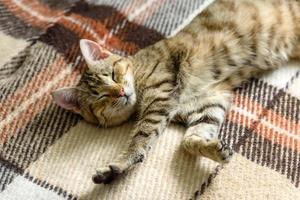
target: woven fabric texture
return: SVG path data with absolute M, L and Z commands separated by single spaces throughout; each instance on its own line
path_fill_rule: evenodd
M 172 124 L 159 139 L 146 161 L 110 185 L 94 185 L 90 179 L 97 167 L 109 162 L 125 147 L 124 141 L 128 139 L 133 124 L 130 122 L 118 127 L 106 129 L 97 127 L 84 122 L 80 117 L 64 110 L 55 105 L 50 95 L 51 91 L 61 87 L 76 85 L 86 66 L 79 52 L 79 39 L 84 38 L 96 41 L 111 51 L 123 55 L 129 55 L 164 38 L 175 34 L 186 25 L 213 0 L 80 0 L 0 0 L 0 153 L 0 200 L 54 200 L 58 199 L 109 200 L 145 200 L 160 199 L 164 200 L 201 199 L 300 199 L 300 78 L 300 63 L 295 60 L 280 69 L 265 75 L 260 79 L 253 79 L 236 89 L 232 106 L 222 127 L 220 138 L 228 143 L 235 151 L 233 159 L 228 165 L 222 166 L 208 159 L 190 156 L 181 149 L 180 144 L 184 130 L 182 126 Z

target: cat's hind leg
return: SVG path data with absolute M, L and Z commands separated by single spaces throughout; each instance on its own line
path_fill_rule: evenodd
M 224 94 L 225 95 L 220 94 L 208 97 L 208 98 L 201 100 L 201 105 L 196 109 L 187 113 L 185 117 L 186 121 L 187 129 L 182 142 L 182 145 L 189 153 L 206 157 L 218 162 L 223 163 L 228 162 L 233 153 L 231 148 L 218 139 L 218 135 L 220 128 L 225 116 L 225 113 L 229 105 L 228 93 Z

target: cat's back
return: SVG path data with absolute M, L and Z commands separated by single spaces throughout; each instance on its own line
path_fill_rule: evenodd
M 186 71 L 194 77 L 198 77 L 198 81 L 188 81 L 196 84 L 201 81 L 205 84 L 218 82 L 231 78 L 230 76 L 234 74 L 241 79 L 246 79 L 252 75 L 251 70 L 266 70 L 276 68 L 282 65 L 287 60 L 293 49 L 296 38 L 299 34 L 300 16 L 299 2 L 292 0 L 216 0 L 198 16 L 185 28 L 173 38 L 169 40 L 180 48 L 186 48 L 189 52 L 187 59 L 187 63 L 182 71 Z M 241 82 L 239 80 L 233 85 L 237 85 Z
M 181 61 L 179 77 L 183 87 L 182 94 L 188 95 L 198 93 L 202 95 L 214 85 L 221 84 L 229 88 L 237 86 L 243 81 L 255 74 L 262 71 L 276 68 L 286 62 L 294 47 L 294 43 L 299 31 L 300 20 L 300 15 L 299 2 L 292 0 L 217 0 L 195 18 L 191 23 L 175 36 L 168 39 L 168 45 L 180 51 L 186 51 L 185 59 Z
M 297 25 L 296 21 L 299 20 L 300 15 L 299 10 L 299 3 L 295 0 L 224 0 L 217 0 L 213 3 L 193 20 L 182 32 L 189 32 L 193 34 L 208 31 L 219 31 L 234 30 L 241 35 L 255 31 L 258 32 L 262 32 L 277 28 L 272 32 L 282 32 L 286 34 L 294 31 L 292 30 Z
M 175 36 L 159 42 L 152 46 L 143 50 L 136 54 L 137 62 L 141 66 L 135 71 L 138 78 L 137 85 L 141 88 L 147 87 L 148 84 L 153 83 L 157 84 L 170 77 L 176 77 L 184 89 L 182 93 L 190 94 L 197 90 L 201 93 L 207 91 L 211 85 L 222 83 L 228 84 L 230 88 L 239 85 L 242 81 L 247 79 L 259 70 L 265 70 L 276 68 L 284 63 L 292 52 L 295 39 L 299 31 L 299 24 L 300 15 L 299 2 L 292 0 L 216 0 L 198 16 L 193 19 L 191 23 Z M 178 57 L 178 52 L 183 54 Z M 145 77 L 144 74 L 150 74 Z

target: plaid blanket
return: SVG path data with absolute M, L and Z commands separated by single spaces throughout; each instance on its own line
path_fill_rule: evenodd
M 111 161 L 125 146 L 124 142 L 128 137 L 133 124 L 131 122 L 119 127 L 104 129 L 86 123 L 78 116 L 61 109 L 53 103 L 49 92 L 60 87 L 76 85 L 85 67 L 84 62 L 79 52 L 78 42 L 80 38 L 87 38 L 96 41 L 110 50 L 123 55 L 133 54 L 140 49 L 168 36 L 175 34 L 187 24 L 211 2 L 211 0 L 91 0 L 82 1 L 73 0 L 0 0 L 0 153 L 0 199 L 8 200 L 105 199 L 135 199 L 140 200 L 164 199 L 168 200 L 195 199 L 300 199 L 299 183 L 300 179 L 300 93 L 299 62 L 292 62 L 280 69 L 264 76 L 260 79 L 254 79 L 236 89 L 232 107 L 222 128 L 220 137 L 229 144 L 236 152 L 231 162 L 224 167 L 204 158 L 196 158 L 185 153 L 179 146 L 185 129 L 177 125 L 171 125 L 159 139 L 157 144 L 151 151 L 146 161 L 110 185 L 94 185 L 90 179 L 96 167 Z

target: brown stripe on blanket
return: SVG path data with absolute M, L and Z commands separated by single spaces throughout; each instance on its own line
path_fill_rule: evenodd
M 294 149 L 298 151 L 300 150 L 300 141 L 298 137 L 297 138 L 298 132 L 290 132 L 275 123 L 271 126 L 266 123 L 265 121 L 267 121 L 269 117 L 265 116 L 266 117 L 261 117 L 265 119 L 259 123 L 258 122 L 256 128 L 255 126 L 255 131 L 264 137 L 269 139 L 270 140 L 274 140 L 274 143 L 280 144 L 286 146 L 287 148 Z M 299 130 L 299 122 L 296 124 L 290 123 L 291 126 L 292 124 L 293 129 L 298 128 Z
M 13 164 L 1 157 L 0 158 L 0 192 L 4 190 L 8 184 L 10 184 L 14 178 L 18 175 L 22 174 L 24 171 L 23 169 Z
M 53 47 L 53 49 L 63 55 L 67 62 L 68 63 L 73 63 L 76 57 L 80 55 L 78 47 L 79 42 L 80 38 L 75 32 L 69 29 L 64 26 L 59 24 L 55 24 L 55 25 L 48 29 L 46 34 L 44 34 L 40 37 L 38 41 Z M 73 51 L 74 47 L 77 48 L 75 52 Z
M 71 11 L 75 10 L 76 12 L 69 15 L 68 17 L 78 20 L 93 29 L 97 32 L 99 38 L 105 38 L 105 46 L 110 49 L 119 51 L 123 51 L 131 54 L 135 52 L 139 49 L 154 43 L 159 40 L 163 38 L 163 36 L 154 30 L 139 25 L 132 22 L 128 22 L 127 17 L 113 8 L 108 6 L 86 5 L 84 4 L 83 9 L 79 2 Z M 107 10 L 113 13 L 113 17 L 105 18 L 107 12 L 99 12 L 102 10 Z M 63 26 L 69 27 L 68 23 L 63 18 L 59 23 L 65 25 Z M 81 27 L 78 27 L 71 30 L 77 33 Z M 90 39 L 97 40 L 93 35 L 87 35 Z M 98 19 L 102 17 L 105 19 L 103 22 Z M 139 38 L 139 40 L 134 40 L 131 38 Z M 121 25 L 124 24 L 124 26 Z
M 12 79 L 11 77 L 19 68 L 25 60 L 26 57 L 29 52 L 30 48 L 31 45 L 27 45 L 26 47 L 19 51 L 17 55 L 10 58 L 10 60 L 0 66 L 0 79 L 3 84 L 0 84 L 0 89 L 2 92 L 1 87 L 1 86 L 7 84 L 8 81 Z M 9 48 L 13 49 L 16 47 L 12 46 Z M 0 93 L 0 99 L 3 98 L 1 97 L 2 93 Z
M 65 1 L 59 0 L 39 0 L 41 3 L 47 6 L 51 9 L 60 10 L 65 10 L 69 8 L 75 3 L 80 0 L 69 0 Z
M 238 148 L 234 145 L 233 147 L 237 153 L 241 153 L 246 158 L 263 166 L 266 166 L 286 176 L 297 187 L 299 187 L 300 179 L 300 168 L 298 167 L 300 164 L 300 153 L 295 149 L 291 149 L 285 146 L 263 137 L 261 134 L 247 128 L 241 125 L 227 120 L 223 125 L 221 133 L 220 138 L 231 146 L 232 146 L 233 142 L 236 146 L 246 133 L 248 136 L 247 140 Z M 290 142 L 294 142 L 292 139 Z
M 155 2 L 155 4 L 148 9 L 146 9 L 144 13 L 142 18 L 136 18 L 134 21 L 137 23 L 130 23 L 127 21 L 123 24 L 124 28 L 116 33 L 114 34 L 119 37 L 120 37 L 124 40 L 133 42 L 139 44 L 139 48 L 143 48 L 150 45 L 154 43 L 153 41 L 157 41 L 163 39 L 163 35 L 152 29 L 147 28 L 143 29 L 136 25 L 138 24 L 142 24 L 158 11 L 164 4 L 166 0 L 160 0 Z
M 80 15 L 77 15 L 72 13 L 68 17 L 70 18 L 63 18 L 57 23 L 72 31 L 80 38 L 84 38 L 93 40 L 99 43 L 101 43 L 105 42 L 104 46 L 114 50 L 120 51 L 123 50 L 127 52 L 132 51 L 130 52 L 135 52 L 138 48 L 137 44 L 132 43 L 127 41 L 124 41 L 117 37 L 113 36 L 108 39 L 105 41 L 102 39 L 104 38 L 108 35 L 109 35 L 111 30 L 107 29 L 106 24 L 104 23 L 100 20 L 94 20 L 89 18 L 85 18 Z M 80 22 L 80 24 L 75 24 L 71 23 L 68 19 L 71 18 Z M 117 13 L 117 10 L 115 10 L 115 13 Z M 117 25 L 117 22 L 115 22 L 115 25 Z
M 196 200 L 200 198 L 201 200 L 201 196 L 200 195 L 204 193 L 206 188 L 209 187 L 214 178 L 217 176 L 220 171 L 221 169 L 222 171 L 222 166 L 220 165 L 216 167 L 215 171 L 211 174 L 210 175 L 206 181 L 201 185 L 200 190 L 196 191 L 194 195 L 190 200 Z
M 299 168 L 296 166 L 299 166 L 299 160 L 300 156 L 297 150 L 299 147 L 299 142 L 291 138 L 287 137 L 283 137 L 279 135 L 275 135 L 272 131 L 272 129 L 261 129 L 259 133 L 255 132 L 253 129 L 249 129 L 244 126 L 234 124 L 230 121 L 226 121 L 223 126 L 222 133 L 221 131 L 222 139 L 231 145 L 233 143 L 239 146 L 234 146 L 236 151 L 241 151 L 241 154 L 249 159 L 258 163 L 264 166 L 268 166 L 271 168 L 284 174 L 298 187 L 299 185 Z M 245 121 L 239 116 L 237 123 L 240 123 L 240 121 Z M 287 147 L 287 143 L 296 145 Z M 246 140 L 244 139 L 245 135 L 248 136 Z M 266 133 L 268 137 L 263 137 Z M 274 137 L 273 141 L 269 140 L 268 138 L 273 139 Z M 289 166 L 287 170 L 285 166 Z M 243 143 L 244 140 L 247 143 Z
M 4 143 L 2 148 L 0 152 L 3 158 L 12 163 L 16 163 L 20 168 L 25 169 L 32 162 L 36 160 L 43 152 L 66 132 L 79 121 L 80 117 L 70 112 L 67 112 L 59 107 L 55 104 L 51 102 L 50 106 L 41 112 L 31 121 L 24 127 L 23 127 L 8 140 Z
M 84 2 L 78 2 L 74 8 L 72 8 L 72 14 L 78 14 L 82 17 L 93 20 L 99 21 L 99 18 L 106 18 L 105 23 L 105 27 L 113 31 L 113 37 L 116 37 L 125 42 L 125 41 L 130 43 L 137 44 L 139 48 L 143 48 L 152 44 L 159 40 L 163 39 L 163 35 L 154 30 L 137 24 L 132 22 L 129 22 L 126 16 L 121 13 L 117 11 L 112 7 L 101 5 L 89 5 Z M 121 51 L 129 51 L 123 48 L 118 49 Z M 113 47 L 108 40 L 107 40 L 108 46 Z M 113 18 L 111 17 L 111 13 L 115 13 Z M 116 26 L 120 26 L 117 31 Z M 134 51 L 130 51 L 129 53 L 134 53 Z M 124 46 L 128 48 L 127 45 Z
M 262 81 L 262 80 L 253 79 L 250 81 L 245 83 L 240 87 L 235 90 L 235 97 L 233 103 L 240 107 L 246 108 L 249 111 L 254 114 L 255 114 L 259 115 L 262 111 L 263 107 L 266 107 L 268 102 L 273 99 L 274 92 L 275 94 L 279 90 L 275 87 L 267 83 Z
M 263 138 L 259 133 L 251 132 L 253 133 L 246 141 L 242 146 L 247 146 L 247 151 L 241 154 L 246 157 L 250 160 L 257 163 L 263 165 L 261 166 L 266 166 L 283 174 L 294 183 L 297 188 L 300 180 L 299 177 L 300 154 L 297 150 L 288 148 L 266 138 Z M 293 140 L 289 141 L 293 143 Z M 277 138 L 273 138 L 276 140 Z
M 263 105 L 255 104 L 255 102 L 252 102 L 248 99 L 246 98 L 242 100 L 247 103 L 247 105 L 243 104 L 242 105 L 234 104 L 232 105 L 237 106 L 248 116 L 249 114 L 249 119 L 255 120 L 256 118 L 256 122 L 259 119 L 264 118 L 264 120 L 262 124 L 263 127 L 257 127 L 260 128 L 266 127 L 272 128 L 270 127 L 275 126 L 285 132 L 289 132 L 292 134 L 297 134 L 299 129 L 300 129 L 300 125 L 299 121 L 296 121 L 294 117 L 291 116 L 295 115 L 293 110 L 289 115 L 285 114 L 285 116 L 282 116 L 280 112 L 280 114 L 275 112 L 274 109 L 268 109 L 261 106 Z M 252 112 L 248 110 L 250 106 L 251 107 L 257 110 L 253 114 Z M 294 107 L 295 111 L 296 110 L 300 109 Z M 299 99 L 298 101 L 297 99 L 295 103 L 298 103 Z M 287 118 L 291 117 L 290 118 L 292 119 L 285 119 Z
M 59 80 L 55 80 L 55 82 L 58 81 L 57 85 L 48 88 L 43 91 L 42 90 L 42 95 L 33 97 L 31 98 L 26 107 L 20 106 L 22 107 L 16 107 L 14 110 L 13 117 L 11 116 L 10 115 L 9 120 L 7 121 L 3 121 L 2 124 L 2 131 L 0 136 L 1 138 L 1 143 L 5 142 L 8 138 L 15 134 L 19 129 L 23 127 L 32 120 L 33 120 L 35 116 L 45 108 L 49 106 L 53 101 L 53 100 L 50 94 L 51 90 L 61 87 L 74 84 L 78 79 L 80 75 L 78 71 L 74 71 L 73 73 L 63 79 Z M 46 82 L 45 85 L 51 84 Z M 13 114 L 11 113 L 8 114 L 11 115 Z M 37 81 L 41 82 L 41 80 Z M 36 86 L 34 85 L 34 87 L 38 87 Z
M 24 98 L 28 93 L 37 92 L 33 90 L 28 90 L 30 83 L 34 84 L 38 83 L 35 77 L 41 74 L 48 77 L 42 80 L 46 81 L 52 74 L 57 72 L 53 69 L 49 71 L 48 67 L 60 56 L 56 50 L 53 46 L 49 46 L 42 44 L 47 42 L 53 45 L 57 45 L 59 50 L 63 53 L 62 48 L 65 48 L 64 54 L 70 54 L 70 40 L 73 40 L 73 45 L 77 44 L 79 38 L 77 38 L 75 34 L 67 29 L 58 25 L 56 25 L 47 31 L 50 33 L 41 36 L 40 40 L 44 43 L 36 42 L 29 46 L 22 52 L 17 56 L 12 59 L 10 63 L 6 64 L 10 67 L 18 69 L 16 72 L 7 76 L 5 82 L 1 82 L 0 87 L 2 93 L 0 99 L 1 105 L 5 107 L 4 103 L 5 99 L 10 105 L 12 102 L 17 103 L 12 100 L 9 103 L 6 98 L 15 98 L 12 96 L 19 96 L 15 93 L 22 88 L 26 88 L 25 93 L 19 92 L 22 97 L 20 98 Z M 49 34 L 55 33 L 56 38 Z M 61 71 L 63 66 L 57 66 Z M 70 58 L 70 55 L 68 55 L 64 58 Z M 22 99 L 19 100 L 22 102 Z
M 3 3 L 4 2 L 0 2 L 0 30 L 7 34 L 17 38 L 25 38 L 25 39 L 34 37 L 39 35 L 44 32 L 45 29 L 38 27 L 34 27 L 30 26 L 25 22 L 21 19 L 14 15 Z
M 299 110 L 300 100 L 280 90 L 273 86 L 267 84 L 259 80 L 260 85 L 256 85 L 254 82 L 252 87 L 246 85 L 242 88 L 237 90 L 233 101 L 233 105 L 238 107 L 242 109 L 252 115 L 254 115 L 258 118 L 264 117 L 267 123 L 275 125 L 280 128 L 296 135 L 299 129 L 300 131 L 299 112 L 288 112 L 294 110 Z M 275 105 L 269 105 L 273 98 L 271 93 L 280 94 L 276 96 Z
M 27 172 L 24 174 L 24 178 L 25 178 L 34 183 L 44 188 L 54 192 L 60 196 L 61 196 L 69 200 L 76 200 L 79 198 L 75 196 L 62 188 L 57 186 L 53 184 L 51 184 L 44 180 L 41 180 L 32 176 Z
M 37 0 L 23 1 L 22 2 L 18 1 L 17 2 L 6 0 L 2 0 L 2 4 L 5 9 L 7 10 L 13 15 L 23 21 L 24 24 L 31 29 L 33 27 L 41 30 L 40 33 L 44 31 L 59 19 L 66 11 L 67 10 L 51 9 Z M 10 21 L 10 19 L 7 20 Z
M 55 18 L 64 15 L 65 11 L 66 10 L 58 9 L 54 9 L 54 7 L 50 8 L 47 4 L 45 4 L 39 0 L 22 0 L 22 2 L 15 3 L 16 6 L 20 8 L 20 10 L 24 10 L 26 12 L 27 9 L 31 9 L 34 8 L 34 11 L 37 13 L 42 13 L 43 15 L 44 16 L 48 18 Z M 33 15 L 35 15 L 28 11 L 27 10 L 28 14 Z M 39 20 L 46 21 L 46 19 L 45 19 L 41 19 Z M 68 5 L 71 6 L 71 4 Z M 3 0 L 5 1 L 7 0 Z
M 28 84 L 21 85 L 23 86 L 17 90 L 13 95 L 11 95 L 2 102 L 0 103 L 0 107 L 4 108 L 3 109 L 2 114 L 0 117 L 1 120 L 5 119 L 7 115 L 11 114 L 12 111 L 16 111 L 20 105 L 21 104 L 25 101 L 30 98 L 32 94 L 37 92 L 46 84 L 48 84 L 54 79 L 58 77 L 56 76 L 64 70 L 66 70 L 68 64 L 66 59 L 65 58 L 57 54 L 57 58 L 52 60 L 50 64 L 45 66 L 40 72 L 31 78 L 30 82 L 28 82 Z M 79 70 L 75 67 L 77 66 L 72 66 L 74 73 L 75 73 L 79 74 Z M 72 78 L 71 74 L 66 78 Z
M 75 15 L 79 15 L 83 17 L 84 18 L 99 21 L 99 19 L 104 19 L 106 20 L 101 20 L 105 25 L 107 29 L 111 30 L 111 29 L 115 28 L 116 23 L 119 22 L 123 21 L 125 16 L 113 7 L 105 5 L 101 5 L 89 4 L 86 2 L 82 1 L 78 1 L 75 5 L 71 10 L 70 12 Z
M 238 124 L 238 125 L 232 121 L 228 119 L 225 119 L 224 123 L 223 123 L 220 131 L 219 138 L 227 144 L 232 148 L 234 148 L 234 144 L 236 144 L 246 131 L 246 127 L 242 125 Z M 237 151 L 236 148 L 235 150 Z
M 257 79 L 252 79 L 243 84 L 238 88 L 235 90 L 235 94 L 242 95 L 240 96 L 246 97 L 264 106 L 268 105 L 266 103 L 274 97 L 273 95 L 277 92 L 278 89 L 275 87 L 261 80 Z
M 280 97 L 276 103 L 276 106 L 272 109 L 277 113 L 278 113 L 285 119 L 291 121 L 298 122 L 299 124 L 300 120 L 300 100 L 287 93 L 284 94 L 284 95 Z M 298 130 L 293 130 L 294 132 L 298 132 L 300 129 L 296 129 Z M 288 128 L 287 130 L 289 130 Z
M 119 37 L 121 37 L 126 41 L 128 41 L 133 43 L 138 44 L 139 48 L 143 48 L 150 45 L 155 43 L 155 42 L 160 40 L 163 39 L 163 36 L 155 30 L 151 29 L 131 23 L 126 23 L 125 28 L 118 34 L 122 34 L 123 35 Z
M 239 124 L 243 126 L 249 130 L 254 131 L 262 135 L 263 137 L 271 140 L 274 136 L 281 139 L 273 142 L 276 143 L 286 146 L 288 148 L 294 149 L 298 149 L 299 150 L 300 145 L 300 141 L 295 139 L 294 143 L 289 142 L 285 142 L 288 140 L 294 137 L 293 135 L 298 134 L 296 133 L 298 132 L 286 134 L 289 132 L 283 128 L 281 128 L 279 124 L 273 124 L 265 120 L 263 121 L 259 121 L 263 118 L 266 118 L 266 116 L 256 116 L 254 119 L 252 115 L 248 115 L 241 112 L 235 111 L 230 111 L 227 117 L 229 121 Z M 244 142 L 253 133 L 246 131 L 244 135 L 235 143 L 234 147 L 238 152 L 238 150 Z M 245 146 L 240 150 L 245 153 Z M 299 125 L 298 124 L 294 124 L 294 128 L 295 128 Z M 269 112 L 271 112 L 272 113 L 271 109 Z M 288 122 L 288 123 L 292 124 L 293 122 L 292 123 Z

